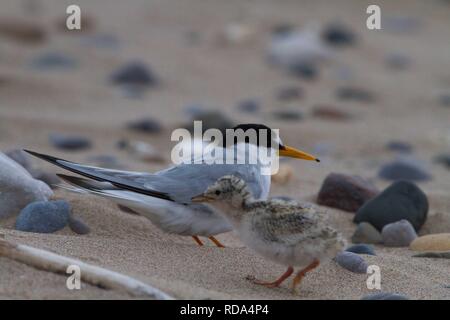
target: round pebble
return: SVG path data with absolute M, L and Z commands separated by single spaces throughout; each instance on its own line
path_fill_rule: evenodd
M 402 219 L 400 221 L 388 224 L 383 227 L 382 232 L 383 245 L 390 247 L 406 247 L 410 245 L 413 240 L 417 238 L 417 235 L 413 227 L 409 221 Z
M 425 222 L 427 217 L 429 205 L 427 197 L 420 188 L 417 187 L 414 183 L 406 181 L 396 181 L 381 193 L 368 201 L 358 210 L 353 220 L 355 223 L 366 222 L 370 223 L 380 231 L 387 224 L 404 219 L 408 220 L 414 227 L 417 232 Z
M 369 294 L 362 297 L 361 300 L 409 300 L 409 298 L 403 295 L 395 293 L 387 292 L 376 292 L 378 293 Z
M 258 100 L 254 99 L 248 99 L 240 101 L 239 101 L 237 105 L 237 109 L 242 112 L 251 113 L 255 113 L 259 111 L 260 109 L 260 103 Z
M 162 131 L 162 126 L 160 122 L 154 119 L 146 117 L 147 118 L 144 118 L 129 122 L 127 125 L 127 128 L 136 131 L 144 133 L 158 133 Z
M 329 44 L 335 46 L 347 46 L 355 44 L 356 40 L 356 36 L 350 28 L 339 22 L 335 22 L 326 26 L 322 33 L 322 38 Z
M 302 113 L 298 112 L 300 111 L 288 110 L 281 110 L 277 111 L 273 111 L 272 114 L 275 118 L 285 121 L 298 121 L 302 119 L 303 117 Z
M 345 174 L 331 173 L 325 179 L 319 192 L 317 200 L 318 204 L 340 209 L 351 212 L 355 212 L 366 202 L 378 194 L 379 190 L 372 184 L 368 181 L 358 176 L 346 175 Z
M 76 218 L 71 215 L 68 222 L 70 229 L 74 232 L 78 234 L 83 235 L 90 233 L 90 228 L 80 219 Z
M 62 150 L 69 150 L 73 151 L 78 150 L 83 150 L 87 149 L 91 147 L 91 141 L 84 137 L 76 135 L 64 135 L 56 133 L 52 133 L 49 137 L 50 143 L 55 147 Z
M 146 64 L 139 61 L 133 61 L 121 67 L 116 71 L 112 74 L 110 78 L 113 83 L 119 85 L 123 85 L 154 86 L 159 82 L 156 76 L 152 70 L 148 68 Z
M 357 254 L 350 252 L 345 251 L 338 254 L 335 259 L 338 264 L 342 267 L 352 272 L 357 273 L 366 273 L 367 271 L 368 265 L 364 259 L 360 256 Z
M 423 164 L 416 160 L 411 158 L 400 158 L 382 166 L 378 173 L 378 177 L 388 180 L 426 181 L 430 180 L 432 177 Z
M 410 249 L 416 251 L 450 251 L 450 233 L 441 233 L 439 234 L 434 234 L 422 236 L 415 239 L 410 245 Z
M 354 253 L 359 254 L 376 255 L 374 250 L 373 246 L 365 244 L 355 244 L 357 245 L 353 245 L 347 248 L 345 251 Z
M 338 99 L 346 101 L 353 101 L 365 103 L 369 103 L 374 101 L 375 99 L 374 95 L 372 93 L 365 89 L 356 87 L 339 87 L 336 92 Z
M 20 231 L 43 233 L 50 233 L 55 232 L 65 227 L 69 221 L 70 211 L 70 204 L 63 200 L 56 201 L 43 201 L 33 202 L 28 205 L 22 210 L 17 218 L 15 228 Z
M 396 140 L 392 141 L 390 141 L 386 146 L 387 149 L 393 151 L 401 153 L 410 153 L 413 151 L 413 147 L 410 143 Z

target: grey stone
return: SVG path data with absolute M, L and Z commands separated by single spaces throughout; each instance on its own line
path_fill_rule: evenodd
M 413 227 L 409 221 L 402 219 L 402 220 L 392 223 L 385 225 L 382 230 L 382 234 L 383 242 L 385 246 L 394 247 L 405 247 L 409 246 L 412 241 L 418 237 Z
M 345 251 L 354 253 L 359 254 L 376 255 L 374 250 L 373 246 L 365 244 L 355 244 L 357 245 L 353 245 L 347 248 Z
M 351 239 L 353 243 L 366 243 L 377 244 L 382 242 L 382 237 L 380 232 L 374 227 L 369 223 L 365 222 L 361 222 L 363 223 L 359 223 Z
M 450 153 L 444 153 L 446 154 L 441 154 L 437 156 L 434 158 L 434 162 L 441 164 L 448 169 L 450 169 Z
M 158 85 L 159 81 L 154 73 L 145 63 L 138 61 L 133 61 L 121 67 L 111 75 L 110 79 L 114 84 L 121 85 L 144 86 L 148 87 Z
M 424 252 L 417 254 L 416 254 L 411 257 L 428 258 L 437 258 L 446 259 L 450 259 L 450 251 L 441 251 L 437 252 Z
M 57 201 L 44 201 L 32 202 L 23 209 L 17 218 L 15 228 L 20 231 L 43 233 L 50 233 L 55 232 L 65 227 L 69 221 L 70 211 L 70 204 L 63 200 L 59 200 Z
M 338 264 L 342 267 L 352 272 L 357 273 L 366 273 L 367 271 L 368 265 L 364 259 L 360 256 L 357 254 L 351 252 L 343 251 L 338 254 L 335 259 Z
M 367 90 L 362 88 L 356 87 L 340 87 L 336 90 L 336 94 L 338 98 L 338 99 L 346 101 L 353 101 L 365 103 L 370 103 L 376 100 L 374 94 Z
M 404 219 L 408 220 L 414 227 L 417 232 L 425 222 L 427 218 L 428 210 L 429 206 L 427 197 L 420 188 L 417 187 L 414 183 L 406 181 L 396 181 L 381 193 L 368 201 L 358 210 L 353 220 L 355 223 L 368 222 L 380 231 L 387 224 Z
M 90 140 L 84 137 L 76 135 L 65 135 L 57 133 L 52 133 L 49 137 L 50 143 L 55 147 L 62 150 L 71 150 L 71 151 L 88 149 L 92 145 Z
M 303 119 L 303 116 L 301 112 L 293 110 L 276 110 L 278 111 L 273 111 L 272 114 L 274 117 L 280 120 L 287 121 L 298 121 Z
M 70 229 L 74 232 L 81 235 L 89 234 L 90 233 L 90 229 L 81 219 L 77 218 L 76 218 L 71 215 L 68 222 Z
M 427 181 L 431 179 L 431 175 L 422 163 L 421 163 L 415 159 L 402 157 L 391 162 L 383 165 L 380 169 L 378 173 L 378 177 L 388 180 L 394 180 L 423 181 Z
M 34 179 L 26 169 L 7 156 L 0 152 L 0 218 L 8 217 L 17 214 L 29 203 L 35 201 L 46 201 L 53 193 L 49 187 L 44 182 Z
M 144 118 L 129 122 L 127 125 L 127 128 L 136 131 L 144 133 L 157 133 L 161 132 L 163 127 L 160 122 L 155 119 L 146 117 L 147 118 Z
M 280 101 L 286 102 L 300 99 L 303 97 L 304 93 L 302 88 L 297 86 L 287 86 L 279 89 L 278 90 L 276 94 L 276 99 Z
M 410 153 L 413 151 L 413 147 L 410 143 L 396 140 L 392 140 L 394 141 L 390 141 L 386 146 L 387 149 L 393 151 L 401 153 Z
M 379 292 L 377 293 L 369 294 L 362 297 L 361 300 L 409 300 L 409 298 L 403 295 L 395 293 L 387 292 Z
M 260 109 L 260 103 L 258 100 L 254 99 L 244 99 L 246 100 L 239 101 L 237 105 L 237 109 L 242 112 L 251 113 L 255 113 L 259 111 Z
M 356 36 L 354 32 L 347 26 L 340 22 L 334 22 L 327 25 L 324 29 L 322 33 L 322 37 L 324 41 L 331 45 L 341 47 L 354 45 L 356 42 Z
M 71 69 L 77 66 L 77 62 L 72 58 L 64 54 L 56 52 L 49 52 L 38 56 L 31 61 L 31 67 L 41 70 L 66 69 Z

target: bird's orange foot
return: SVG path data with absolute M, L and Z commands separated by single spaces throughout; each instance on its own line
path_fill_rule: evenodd
M 225 248 L 225 246 L 217 239 L 213 236 L 209 236 L 208 238 L 218 247 L 223 248 Z

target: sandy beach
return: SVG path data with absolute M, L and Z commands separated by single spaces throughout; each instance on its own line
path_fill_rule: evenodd
M 439 1 L 379 1 L 385 16 L 410 16 L 419 18 L 420 26 L 415 32 L 397 33 L 386 30 L 367 30 L 365 9 L 372 1 L 221 1 L 217 0 L 161 1 L 77 1 L 93 22 L 92 29 L 74 34 L 59 30 L 57 22 L 65 17 L 65 9 L 72 1 L 40 1 L 35 13 L 26 12 L 18 1 L 4 0 L 0 5 L 0 18 L 31 21 L 46 31 L 47 39 L 41 44 L 28 44 L 4 38 L 0 38 L 0 151 L 24 148 L 87 164 L 94 155 L 113 155 L 126 170 L 154 172 L 170 165 L 171 131 L 187 121 L 186 105 L 201 104 L 219 110 L 236 122 L 258 122 L 279 129 L 285 143 L 318 155 L 322 160 L 320 164 L 291 160 L 281 163 L 292 167 L 293 177 L 286 183 L 272 183 L 271 196 L 282 195 L 314 203 L 324 178 L 331 172 L 358 175 L 372 181 L 381 191 L 392 183 L 377 176 L 381 165 L 394 159 L 397 155 L 385 147 L 389 141 L 397 140 L 411 143 L 415 157 L 427 165 L 433 179 L 418 183 L 429 199 L 428 219 L 418 235 L 450 232 L 450 170 L 432 161 L 435 156 L 450 151 L 450 108 L 441 106 L 436 99 L 441 92 L 450 92 L 450 46 L 448 40 L 450 6 Z M 66 199 L 72 205 L 72 214 L 86 223 L 92 231 L 85 235 L 77 235 L 67 227 L 54 233 L 42 234 L 14 230 L 15 216 L 0 221 L 0 232 L 9 241 L 44 249 L 131 276 L 180 299 L 356 299 L 373 292 L 365 286 L 368 275 L 352 273 L 333 262 L 323 264 L 303 280 L 298 295 L 292 295 L 288 282 L 275 290 L 257 286 L 244 279 L 248 274 L 263 279 L 276 279 L 286 268 L 264 259 L 243 245 L 233 232 L 216 236 L 227 248 L 218 248 L 205 239 L 206 246 L 200 247 L 190 238 L 164 233 L 144 217 L 120 211 L 114 203 L 99 197 L 79 195 L 55 188 L 53 199 Z M 308 81 L 289 76 L 267 62 L 266 51 L 273 27 L 284 22 L 300 27 L 316 23 L 322 25 L 335 20 L 343 21 L 357 34 L 358 44 L 352 47 L 335 50 L 333 58 L 321 65 L 318 79 Z M 409 248 L 392 248 L 375 244 L 376 256 L 362 255 L 368 264 L 380 266 L 382 291 L 400 293 L 412 299 L 450 299 L 450 260 L 415 258 Z M 68 290 L 65 285 L 66 277 L 36 269 L 0 256 L 0 299 L 132 299 L 126 292 L 106 290 L 83 283 L 81 290 Z M 129 98 L 107 81 L 110 74 L 126 62 L 135 59 L 147 63 L 161 80 L 160 86 L 148 90 L 141 98 Z M 61 52 L 77 61 L 76 66 L 68 70 L 38 70 L 29 65 L 35 56 L 46 52 Z M 115 146 L 122 139 L 150 142 L 166 160 L 162 162 L 142 161 Z M 49 143 L 49 133 L 82 134 L 90 139 L 92 147 L 86 150 L 69 152 L 57 149 Z M 356 226 L 352 221 L 355 214 L 323 206 L 317 206 L 328 213 L 330 223 L 350 241 Z M 362 87 L 375 94 L 371 103 L 336 100 L 336 88 L 343 85 Z M 127 130 L 126 123 L 144 117 L 156 118 L 163 126 L 161 132 L 148 134 Z M 340 121 L 311 116 L 316 105 L 333 105 L 353 116 L 350 120 Z M 253 31 L 242 42 L 230 43 L 223 39 L 224 30 L 230 23 L 241 23 Z M 385 54 L 399 51 L 409 56 L 412 62 L 406 70 L 395 71 L 385 67 Z M 278 89 L 288 85 L 301 87 L 305 93 L 302 98 L 286 105 L 274 98 Z M 98 34 L 109 34 L 118 39 L 117 47 L 101 48 L 86 44 L 86 38 Z M 258 114 L 241 113 L 235 106 L 238 101 L 255 97 L 262 103 Z M 283 121 L 272 116 L 271 112 L 282 109 L 301 111 L 303 119 L 296 121 Z M 33 158 L 33 166 L 44 170 L 61 173 L 65 171 Z M 194 32 L 199 34 L 195 44 L 188 44 L 187 35 Z M 352 74 L 344 80 L 338 76 L 344 67 Z

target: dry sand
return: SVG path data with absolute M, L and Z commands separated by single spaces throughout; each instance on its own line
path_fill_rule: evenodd
M 170 164 L 143 163 L 116 149 L 115 142 L 124 137 L 149 141 L 168 157 L 171 148 L 170 131 L 186 118 L 181 108 L 196 101 L 216 106 L 239 121 L 261 122 L 280 129 L 285 143 L 310 151 L 317 142 L 332 144 L 334 151 L 323 157 L 321 165 L 297 161 L 288 161 L 295 171 L 294 177 L 287 185 L 273 185 L 272 195 L 287 195 L 302 200 L 313 200 L 325 176 L 331 172 L 358 174 L 372 179 L 380 189 L 389 184 L 376 178 L 379 165 L 395 156 L 383 148 L 388 140 L 395 139 L 412 142 L 418 157 L 430 163 L 433 181 L 419 184 L 430 199 L 430 216 L 422 233 L 450 232 L 450 172 L 430 162 L 435 155 L 450 148 L 449 109 L 437 105 L 436 93 L 450 86 L 450 49 L 448 39 L 450 7 L 436 2 L 410 1 L 382 2 L 382 10 L 391 14 L 419 16 L 423 24 L 417 32 L 401 35 L 365 29 L 367 1 L 219 1 L 139 1 L 77 1 L 97 21 L 96 32 L 117 34 L 120 42 L 119 49 L 101 49 L 83 46 L 79 35 L 68 35 L 55 30 L 55 20 L 63 16 L 69 1 L 42 1 L 43 9 L 32 18 L 52 32 L 47 44 L 31 46 L 0 40 L 0 121 L 0 150 L 23 147 L 84 163 L 90 155 L 111 154 L 118 156 L 128 169 L 155 171 Z M 133 276 L 179 298 L 208 299 L 358 299 L 371 291 L 366 288 L 366 275 L 353 274 L 332 262 L 322 265 L 304 279 L 298 296 L 292 295 L 287 283 L 275 290 L 254 286 L 243 278 L 250 274 L 266 279 L 276 278 L 285 268 L 264 260 L 242 245 L 232 233 L 217 236 L 228 248 L 222 249 L 212 246 L 198 247 L 191 238 L 164 234 L 143 217 L 124 213 L 109 201 L 89 196 L 79 196 L 57 189 L 55 197 L 70 200 L 75 216 L 82 218 L 92 229 L 89 235 L 77 235 L 68 229 L 52 234 L 37 234 L 14 231 L 12 219 L 0 222 L 0 231 L 8 240 L 42 248 Z M 312 82 L 298 81 L 267 65 L 264 54 L 271 27 L 276 23 L 291 22 L 300 26 L 312 21 L 329 21 L 340 18 L 354 28 L 361 40 L 358 47 L 338 51 L 335 60 L 323 68 L 320 78 Z M 376 246 L 377 256 L 364 256 L 368 263 L 381 266 L 383 291 L 399 292 L 415 299 L 450 299 L 450 260 L 411 258 L 412 252 L 405 248 L 394 249 Z M 37 270 L 0 257 L 0 298 L 112 298 L 131 298 L 126 294 L 84 285 L 81 291 L 68 291 L 65 286 L 65 277 Z M 295 105 L 307 114 L 315 104 L 334 104 L 357 116 L 352 122 L 335 122 L 310 118 L 297 123 L 275 121 L 263 113 L 281 108 L 274 98 L 277 88 L 287 84 L 297 84 L 305 88 L 306 96 Z M 127 99 L 107 83 L 108 74 L 126 61 L 135 58 L 148 62 L 164 81 L 162 87 L 151 91 L 142 99 Z M 377 101 L 370 104 L 336 102 L 333 94 L 340 82 L 335 75 L 341 65 L 350 66 L 356 75 L 348 83 L 368 88 L 377 94 Z M 39 72 L 27 67 L 28 62 L 37 52 L 60 51 L 79 59 L 79 66 L 72 71 Z M 49 132 L 81 133 L 93 139 L 94 147 L 87 152 L 66 153 L 53 149 L 48 142 Z M 243 44 L 225 45 L 218 40 L 220 32 L 229 22 L 241 21 L 255 28 L 256 34 Z M 149 136 L 131 133 L 123 128 L 125 122 L 150 114 L 168 127 L 163 133 Z M 400 50 L 412 58 L 411 68 L 401 72 L 390 72 L 383 64 L 384 53 Z M 324 207 L 329 213 L 331 222 L 349 238 L 355 228 L 352 214 Z M 258 117 L 239 114 L 233 107 L 237 101 L 249 97 L 260 97 L 265 111 Z M 0 6 L 0 16 L 26 17 L 17 1 L 4 0 Z M 198 45 L 186 45 L 185 33 L 196 30 L 202 35 Z M 36 159 L 35 166 L 62 172 Z

